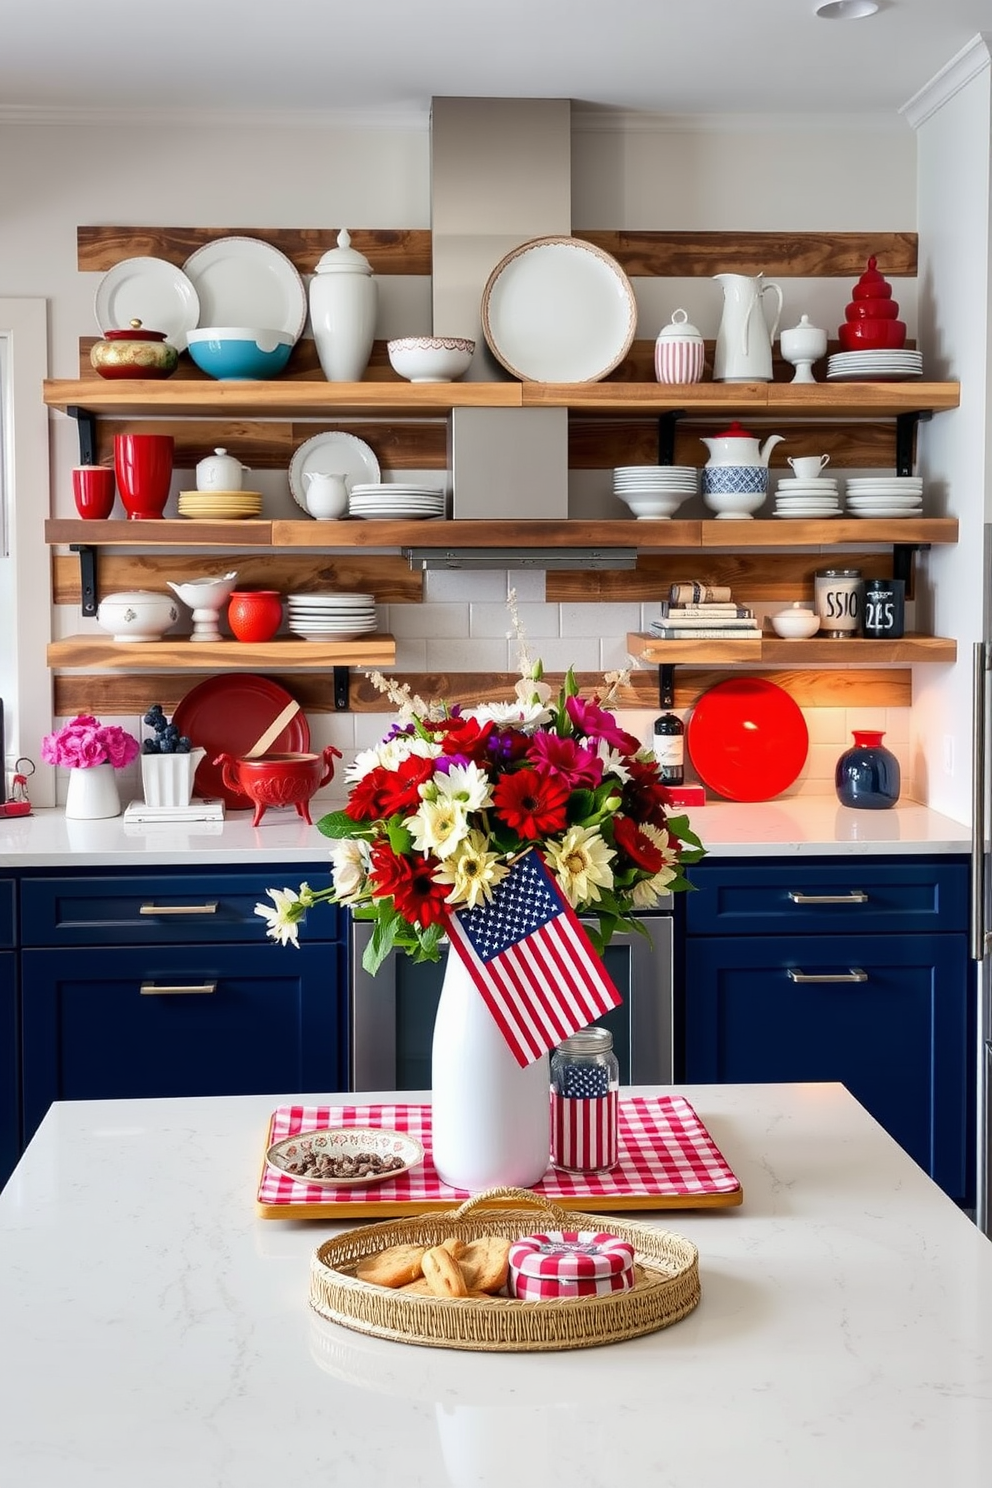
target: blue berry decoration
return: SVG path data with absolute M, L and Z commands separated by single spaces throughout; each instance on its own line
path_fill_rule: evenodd
M 143 722 L 154 730 L 154 737 L 145 738 L 142 748 L 144 754 L 187 754 L 191 752 L 193 742 L 186 736 L 180 735 L 178 726 L 168 721 L 160 704 L 153 704 L 143 717 Z

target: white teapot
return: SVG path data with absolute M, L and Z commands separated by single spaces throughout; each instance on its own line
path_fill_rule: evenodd
M 777 434 L 769 435 L 763 445 L 735 420 L 721 435 L 700 438 L 710 452 L 706 467 L 725 466 L 768 466 L 771 451 L 785 437 Z
M 214 454 L 199 461 L 195 468 L 196 486 L 198 490 L 232 492 L 242 489 L 242 475 L 251 469 L 229 454 L 224 447 L 215 448 Z

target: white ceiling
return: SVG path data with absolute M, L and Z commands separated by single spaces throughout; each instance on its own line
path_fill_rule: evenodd
M 978 33 L 992 27 L 992 0 L 881 0 L 876 16 L 851 22 L 826 21 L 814 15 L 815 0 L 345 0 L 4 0 L 0 8 L 0 119 L 63 110 L 177 110 L 203 117 L 214 111 L 427 115 L 432 96 L 570 98 L 583 104 L 664 114 L 895 112 Z

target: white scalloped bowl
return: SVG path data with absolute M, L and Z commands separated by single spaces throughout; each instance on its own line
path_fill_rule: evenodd
M 459 338 L 417 336 L 390 340 L 387 344 L 390 363 L 399 376 L 414 383 L 431 382 L 446 382 L 459 379 L 468 370 L 475 348 L 474 340 Z
M 770 617 L 772 627 L 779 637 L 789 639 L 806 639 L 816 634 L 820 627 L 820 617 L 811 610 L 803 608 L 793 608 L 778 612 Z

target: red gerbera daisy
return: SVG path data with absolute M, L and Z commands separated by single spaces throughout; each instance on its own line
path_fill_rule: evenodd
M 352 819 L 359 822 L 379 820 L 387 814 L 383 804 L 384 795 L 387 791 L 390 772 L 381 766 L 375 766 L 354 784 L 345 807 L 346 814 Z
M 628 765 L 630 779 L 624 784 L 622 792 L 622 810 L 640 824 L 647 823 L 663 828 L 667 825 L 666 805 L 670 802 L 670 794 L 658 777 L 658 766 L 654 761 L 629 760 Z
M 434 859 L 418 854 L 408 858 L 393 852 L 386 841 L 380 841 L 373 846 L 371 854 L 370 878 L 373 898 L 392 897 L 396 910 L 411 923 L 425 928 L 432 924 L 445 924 L 447 913 L 444 902 L 450 886 L 436 883 L 433 878 L 433 870 L 437 865 Z
M 379 796 L 383 806 L 383 815 L 388 816 L 398 812 L 406 813 L 416 809 L 420 803 L 419 786 L 433 776 L 433 760 L 420 755 L 410 755 L 399 764 L 395 770 L 386 772 L 386 779 L 380 787 Z
M 537 840 L 563 831 L 567 823 L 566 811 L 569 794 L 568 785 L 557 776 L 528 769 L 503 776 L 498 782 L 493 793 L 494 806 L 498 816 L 524 840 Z
M 638 829 L 637 824 L 627 817 L 619 816 L 614 819 L 613 826 L 614 844 L 628 856 L 637 867 L 653 875 L 657 874 L 664 865 L 663 855 L 656 845 Z

